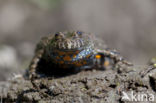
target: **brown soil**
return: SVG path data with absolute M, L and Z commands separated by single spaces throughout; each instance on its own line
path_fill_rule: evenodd
M 132 66 L 130 67 L 123 65 L 120 64 L 113 69 L 115 70 L 107 70 L 103 71 L 95 70 L 82 71 L 82 72 L 64 77 L 58 78 L 51 78 L 53 77 L 43 78 L 37 79 L 35 82 L 37 86 L 41 89 L 41 91 L 37 91 L 32 85 L 30 81 L 22 78 L 19 78 L 9 81 L 3 84 L 10 86 L 4 86 L 3 90 L 6 90 L 2 97 L 2 102 L 7 103 L 29 103 L 61 103 L 94 103 L 129 103 L 129 101 L 123 100 L 121 98 L 123 94 L 122 93 L 123 91 L 127 93 L 133 90 L 134 93 L 141 93 L 141 92 L 149 94 L 150 93 L 155 94 L 156 88 L 156 79 L 154 75 L 156 70 L 149 71 L 147 74 L 142 77 L 140 73 L 144 74 L 144 72 L 148 67 L 148 66 L 143 68 L 141 67 L 136 67 Z

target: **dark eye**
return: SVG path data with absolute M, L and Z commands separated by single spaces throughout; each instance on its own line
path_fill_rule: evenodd
M 55 37 L 59 36 L 59 32 L 57 32 L 56 34 L 55 32 Z
M 62 32 L 58 32 L 56 33 L 55 34 L 55 39 L 60 39 L 64 38 L 64 34 Z
M 81 31 L 77 31 L 77 34 L 80 35 L 83 33 Z

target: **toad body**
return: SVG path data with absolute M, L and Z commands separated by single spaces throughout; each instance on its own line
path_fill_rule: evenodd
M 74 72 L 77 72 L 86 69 L 92 69 L 94 68 L 103 70 L 104 69 L 111 64 L 111 65 L 115 65 L 118 62 L 122 62 L 126 64 L 130 64 L 124 60 L 117 52 L 109 50 L 104 49 L 102 50 L 96 48 L 96 45 L 94 45 L 94 42 L 90 33 L 87 33 L 79 31 L 74 31 L 72 32 L 58 32 L 42 38 L 41 40 L 37 45 L 34 58 L 33 58 L 29 68 L 29 75 L 30 79 L 42 76 L 41 74 L 44 74 L 44 76 L 48 75 L 59 75 L 66 74 Z

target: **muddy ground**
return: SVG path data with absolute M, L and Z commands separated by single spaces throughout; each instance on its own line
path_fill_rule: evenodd
M 35 80 L 35 84 L 39 87 L 40 91 L 36 90 L 32 85 L 30 81 L 30 80 L 25 79 L 19 75 L 11 80 L 3 83 L 1 83 L 2 97 L 1 99 L 2 103 L 133 103 L 134 101 L 138 101 L 135 103 L 153 103 L 155 102 L 151 102 L 154 98 L 151 97 L 151 94 L 156 97 L 155 93 L 156 89 L 156 76 L 155 78 L 156 69 L 154 69 L 154 68 L 150 70 L 147 69 L 154 66 L 139 67 L 131 66 L 127 66 L 120 63 L 113 68 L 113 70 L 108 70 L 102 71 L 93 69 L 93 70 L 82 71 L 76 74 L 71 75 L 59 78 L 49 77 L 42 78 Z M 128 93 L 133 91 L 133 94 L 142 93 L 146 94 L 146 95 L 142 101 L 136 97 L 133 101 L 131 100 L 126 100 L 122 98 L 123 94 L 123 92 L 127 93 L 129 95 Z M 131 96 L 130 99 L 132 99 Z

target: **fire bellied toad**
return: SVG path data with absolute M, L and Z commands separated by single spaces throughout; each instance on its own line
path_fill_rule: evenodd
M 117 53 L 117 52 L 109 50 L 103 49 L 104 50 L 97 49 L 92 38 L 91 34 L 79 31 L 75 31 L 71 32 L 59 32 L 50 35 L 41 39 L 41 40 L 38 44 L 36 49 L 34 58 L 33 58 L 29 68 L 29 75 L 30 79 L 40 76 L 37 74 L 41 73 L 49 75 L 50 74 L 55 75 L 64 74 L 72 72 L 76 72 L 85 69 L 90 69 L 94 68 L 98 69 L 102 69 L 106 68 L 109 64 L 113 64 L 114 65 L 118 62 L 122 62 L 126 64 L 131 64 L 127 62 Z

